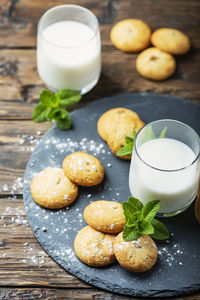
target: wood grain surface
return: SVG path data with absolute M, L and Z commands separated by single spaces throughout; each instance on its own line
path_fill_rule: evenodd
M 65 271 L 54 262 L 44 251 L 35 238 L 28 223 L 23 205 L 23 178 L 27 162 L 33 150 L 45 132 L 51 127 L 51 123 L 34 123 L 31 119 L 31 113 L 38 100 L 39 92 L 44 86 L 37 73 L 36 60 L 36 45 L 37 23 L 43 12 L 56 5 L 69 3 L 82 5 L 90 9 L 98 18 L 100 23 L 103 67 L 101 77 L 96 87 L 82 99 L 81 103 L 72 109 L 76 108 L 103 97 L 132 92 L 151 92 L 168 94 L 189 99 L 200 104 L 200 29 L 199 25 L 200 5 L 200 0 L 126 0 L 80 0 L 74 1 L 42 0 L 0 0 L 0 299 L 125 299 L 131 299 L 94 288 L 76 278 Z M 153 30 L 162 27 L 174 27 L 184 31 L 192 40 L 192 49 L 188 54 L 176 57 L 177 67 L 175 74 L 168 80 L 161 82 L 155 82 L 142 78 L 137 72 L 135 66 L 136 54 L 123 53 L 115 49 L 110 42 L 109 33 L 113 23 L 125 18 L 140 18 L 147 22 Z M 200 299 L 200 293 L 175 298 L 194 300 Z

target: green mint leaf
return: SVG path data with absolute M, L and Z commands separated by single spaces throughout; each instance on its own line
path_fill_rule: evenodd
M 123 232 L 123 239 L 126 241 L 130 241 L 136 239 L 140 236 L 142 235 L 139 233 L 132 227 L 125 225 Z
M 60 105 L 64 107 L 64 108 L 68 108 L 70 106 L 74 105 L 79 102 L 82 96 L 81 95 L 79 91 L 70 89 L 65 89 L 57 92 L 56 95 L 57 96 L 60 98 Z
M 64 130 L 68 130 L 71 126 L 71 118 L 69 114 L 67 119 L 66 117 L 64 118 L 60 118 L 56 119 L 56 124 L 60 129 Z
M 152 200 L 154 201 L 150 201 L 146 204 L 144 206 L 142 209 L 142 215 L 145 220 L 151 222 L 155 216 L 157 212 L 160 207 L 160 201 L 158 200 Z
M 134 225 L 135 223 L 139 218 L 137 209 L 131 205 L 131 204 L 127 202 L 123 202 L 122 204 L 124 212 L 125 217 L 128 224 Z
M 167 127 L 165 127 L 160 134 L 160 138 L 165 138 L 165 134 L 167 129 Z
M 128 145 L 128 143 L 133 143 L 134 142 L 134 138 L 127 136 L 125 136 L 125 141 Z
M 135 139 L 137 133 L 134 127 L 133 129 L 133 138 Z
M 132 154 L 133 146 L 133 142 L 126 144 L 125 146 L 120 149 L 117 153 L 117 156 L 123 156 L 130 155 Z
M 139 145 L 141 145 L 146 142 L 150 140 L 155 139 L 156 137 L 155 133 L 154 133 L 151 125 L 147 126 L 141 133 L 140 141 Z
M 41 91 L 40 96 L 40 101 L 44 106 L 53 108 L 58 106 L 59 102 L 60 102 L 60 98 L 55 95 L 54 93 L 44 89 L 44 90 Z
M 32 113 L 32 117 L 35 122 L 43 122 L 48 120 L 48 115 L 51 110 L 51 108 L 45 106 L 41 103 L 38 103 L 35 107 Z
M 138 232 L 140 232 L 142 234 L 153 234 L 154 232 L 154 228 L 151 223 L 152 222 L 147 221 L 144 219 L 139 222 L 138 230 L 139 228 Z
M 134 208 L 134 212 L 137 212 L 142 210 L 143 206 L 142 202 L 137 199 L 133 197 L 128 197 L 128 203 L 132 205 L 131 206 Z M 127 203 L 125 202 L 124 202 L 122 203 Z
M 151 235 L 152 238 L 160 240 L 164 240 L 169 238 L 169 232 L 166 226 L 162 223 L 155 219 L 153 219 L 151 223 L 154 228 L 154 233 L 152 234 Z

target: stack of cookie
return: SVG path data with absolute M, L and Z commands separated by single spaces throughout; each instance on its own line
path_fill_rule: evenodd
M 116 156 L 118 152 L 125 144 L 125 136 L 133 137 L 133 127 L 137 132 L 144 126 L 144 122 L 142 121 L 137 113 L 129 109 L 118 107 L 119 108 L 114 108 L 105 112 L 98 120 L 97 125 L 98 132 L 102 139 L 106 141 L 109 147 Z M 120 156 L 121 158 L 126 159 L 131 159 L 131 155 L 124 156 Z
M 189 51 L 190 47 L 190 41 L 188 37 L 183 33 L 177 29 L 169 28 L 163 28 L 156 30 L 152 35 L 150 27 L 146 23 L 141 20 L 133 19 L 127 19 L 121 21 L 114 25 L 111 31 L 110 35 L 111 41 L 115 47 L 125 52 L 137 52 L 145 50 L 139 54 L 136 60 L 136 68 L 141 75 L 149 79 L 155 80 L 157 81 L 166 79 L 174 73 L 176 67 L 176 63 L 175 59 L 173 55 L 177 55 L 184 54 Z M 150 44 L 151 42 L 154 47 L 146 49 Z
M 78 194 L 78 185 L 82 186 L 86 186 L 90 187 L 99 184 L 103 180 L 104 176 L 104 169 L 100 161 L 95 157 L 85 152 L 76 152 L 69 155 L 64 159 L 63 164 L 63 169 L 59 168 L 48 168 L 44 170 L 39 173 L 32 179 L 31 184 L 31 190 L 32 196 L 35 202 L 41 206 L 50 209 L 59 209 L 67 206 L 71 204 L 76 198 Z
M 112 264 L 117 259 L 121 266 L 130 271 L 135 272 L 144 272 L 150 269 L 156 263 L 157 257 L 157 247 L 153 240 L 147 235 L 141 235 L 138 239 L 131 241 L 124 241 L 122 231 L 126 222 L 121 203 L 110 201 L 95 201 L 87 206 L 84 211 L 84 218 L 88 225 L 80 230 L 75 238 L 74 245 L 75 252 L 78 258 L 87 265 L 95 267 L 103 267 Z

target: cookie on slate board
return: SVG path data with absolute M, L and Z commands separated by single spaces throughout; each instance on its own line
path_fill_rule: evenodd
M 69 205 L 76 199 L 78 192 L 78 186 L 70 181 L 65 175 L 62 169 L 58 168 L 47 168 L 39 173 L 32 179 L 31 184 L 31 193 L 33 198 L 36 203 L 43 207 L 51 209 L 57 209 L 62 208 Z
M 73 182 L 81 186 L 94 186 L 98 184 L 103 180 L 104 176 L 104 169 L 101 163 L 97 158 L 92 155 L 85 152 L 74 152 L 66 157 L 63 162 L 63 170 L 66 176 Z
M 195 215 L 196 219 L 199 223 L 200 225 L 200 186 L 199 189 L 197 196 L 197 199 L 195 201 Z
M 157 30 L 152 34 L 151 39 L 152 44 L 160 49 L 169 53 L 177 55 L 178 54 L 184 54 L 189 51 L 191 45 L 190 44 L 190 40 L 187 35 L 186 35 L 182 32 L 176 29 L 170 28 L 162 28 Z
M 139 73 L 146 78 L 158 81 L 163 80 L 171 76 L 174 72 L 176 67 L 176 63 L 174 57 L 170 54 L 163 51 L 157 48 L 153 47 L 152 47 L 145 50 L 139 54 L 136 60 L 136 68 Z
M 144 122 L 142 121 L 137 113 L 129 109 L 118 107 L 119 108 L 114 108 L 107 111 L 100 117 L 97 123 L 97 128 L 98 132 L 102 139 L 106 141 L 108 145 L 112 152 L 116 155 L 120 148 L 125 145 L 125 136 L 133 136 L 133 129 L 134 127 L 137 133 L 144 125 Z M 121 158 L 126 159 L 131 159 L 131 154 L 126 156 L 121 156 Z
M 151 34 L 151 30 L 149 26 L 144 22 L 142 20 L 134 19 L 125 19 L 115 24 L 112 28 L 110 33 L 110 37 L 111 41 L 115 47 L 123 51 L 128 52 L 137 52 L 142 50 L 148 47 L 150 43 Z
M 98 231 L 104 232 L 107 233 L 118 233 L 122 231 L 126 222 L 122 206 L 120 203 L 109 201 L 99 200 L 101 201 L 97 201 L 93 202 L 86 207 L 84 211 L 84 218 L 87 223 L 93 228 Z
M 113 243 L 115 236 L 115 235 L 108 234 L 97 231 L 89 226 L 86 226 L 79 231 L 75 239 L 74 244 L 75 253 L 80 260 L 86 264 L 95 267 L 101 267 L 106 266 L 111 264 L 115 261 L 115 257 L 113 249 Z
M 114 252 L 117 260 L 121 266 L 130 271 L 135 272 L 144 272 L 152 268 L 153 266 L 156 262 L 157 258 L 157 248 L 155 243 L 151 238 L 149 235 L 143 235 L 138 238 L 138 239 L 130 241 L 124 241 L 123 238 L 123 233 L 121 232 L 122 233 L 118 234 L 114 241 L 113 246 Z

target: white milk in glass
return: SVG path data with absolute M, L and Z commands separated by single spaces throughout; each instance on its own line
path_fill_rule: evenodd
M 133 196 L 145 203 L 152 200 L 161 200 L 161 205 L 159 211 L 161 213 L 167 213 L 169 214 L 183 209 L 192 201 L 193 201 L 197 193 L 199 177 L 195 165 L 191 165 L 195 158 L 195 154 L 191 148 L 185 144 L 177 140 L 169 138 L 157 138 L 149 141 L 139 146 L 137 149 L 140 159 L 134 150 L 130 168 L 129 183 L 130 190 Z
M 97 34 L 87 25 L 80 22 L 72 21 L 59 21 L 48 26 L 39 34 L 38 38 L 37 61 L 39 74 L 41 78 L 49 88 L 55 90 L 68 88 L 80 90 L 84 89 L 88 90 L 93 87 L 98 80 L 100 74 L 101 68 L 100 43 L 100 38 L 99 33 Z

